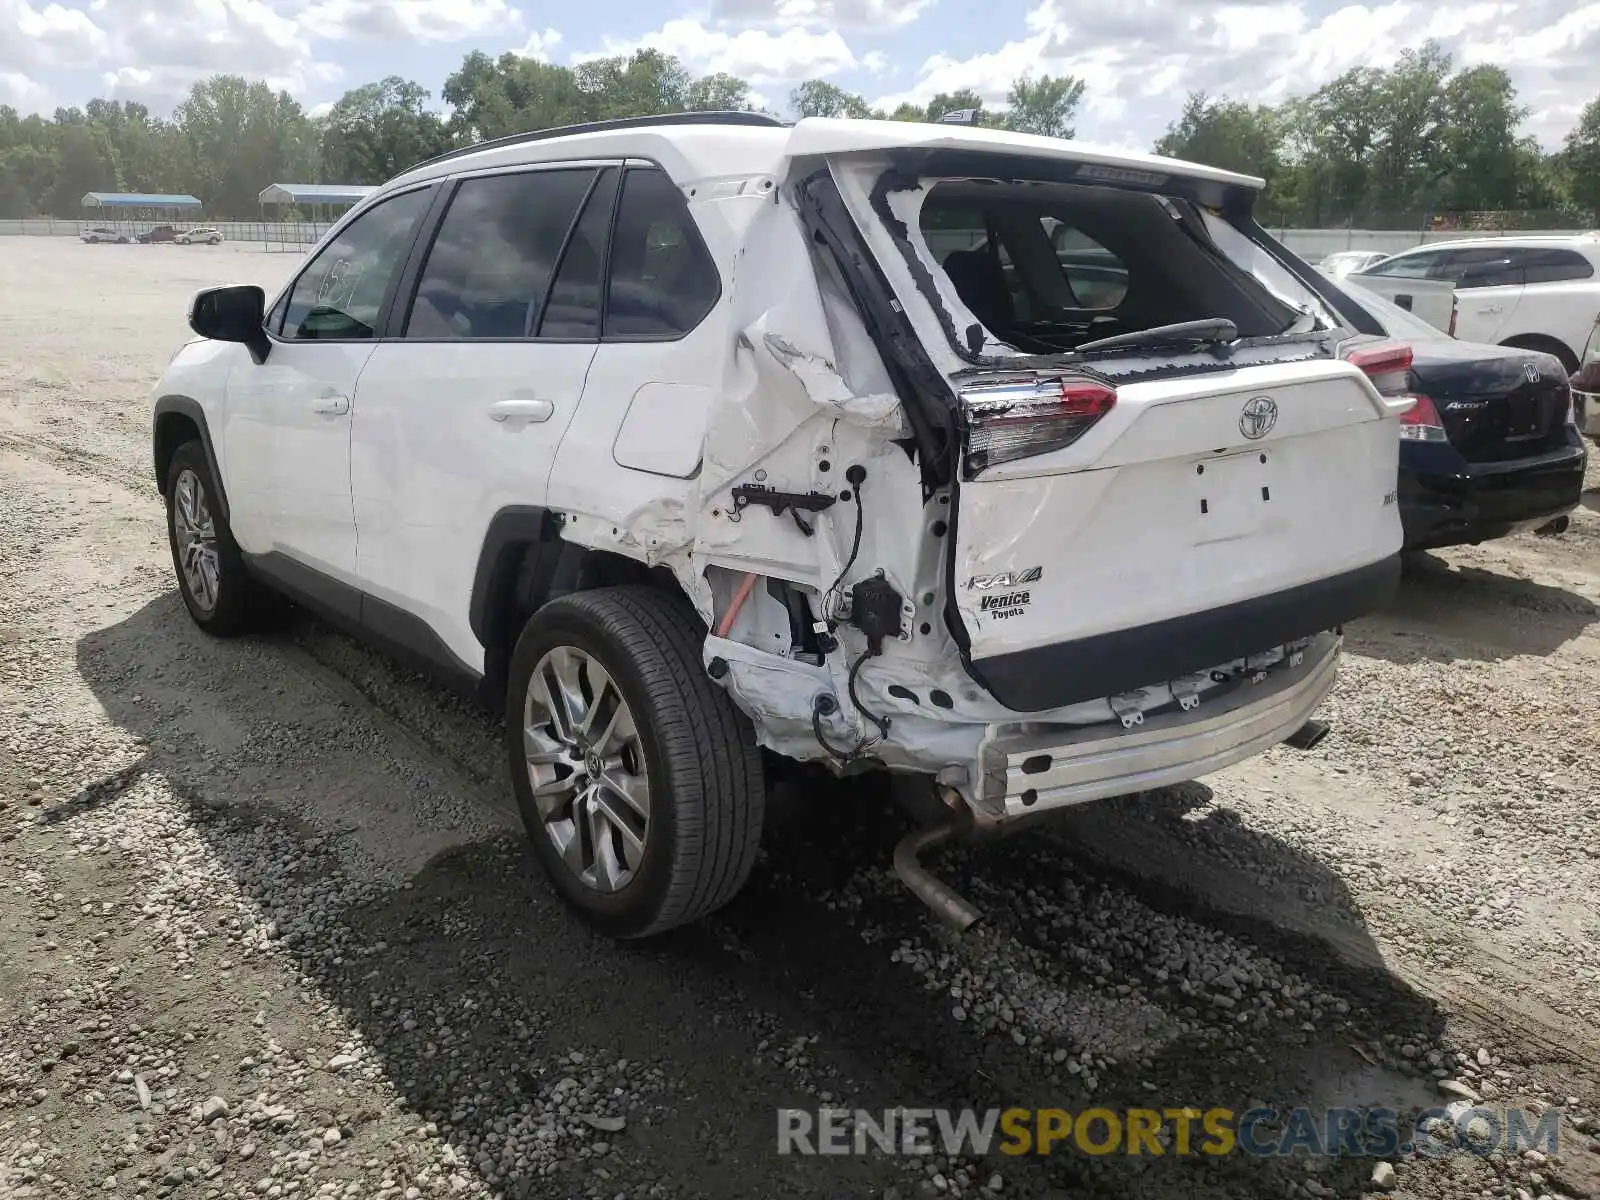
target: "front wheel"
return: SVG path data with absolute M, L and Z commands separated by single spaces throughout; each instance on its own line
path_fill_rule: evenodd
M 574 594 L 548 604 L 530 619 L 511 657 L 507 696 L 507 752 L 518 806 L 541 863 L 561 895 L 600 931 L 619 938 L 648 937 L 696 920 L 727 903 L 745 883 L 758 852 L 765 800 L 762 764 L 749 723 L 707 675 L 699 653 L 705 633 L 683 601 L 647 587 L 616 587 Z
M 218 636 L 234 636 L 254 629 L 271 596 L 249 572 L 217 502 L 217 488 L 202 444 L 196 439 L 180 446 L 174 454 L 168 470 L 166 488 L 169 540 L 180 593 L 192 618 L 203 630 Z

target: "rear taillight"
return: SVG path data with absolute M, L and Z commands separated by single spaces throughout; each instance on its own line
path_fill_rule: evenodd
M 969 475 L 998 464 L 1047 453 L 1071 445 L 1116 405 L 1116 389 L 1097 381 L 1082 378 L 1028 379 L 975 384 L 961 393 L 967 428 L 966 464 Z
M 1432 400 L 1425 395 L 1414 395 L 1415 405 L 1399 417 L 1401 439 L 1424 442 L 1447 442 L 1448 437 L 1441 418 Z
M 1458 300 L 1452 295 L 1452 306 L 1447 333 L 1451 338 L 1456 337 L 1458 313 Z
M 1379 394 L 1386 397 L 1397 398 L 1408 394 L 1413 349 L 1407 344 L 1396 342 L 1379 342 L 1366 344 L 1344 350 L 1341 357 L 1365 373 Z

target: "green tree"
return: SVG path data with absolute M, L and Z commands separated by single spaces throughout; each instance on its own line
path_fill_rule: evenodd
M 1003 121 L 1005 128 L 1019 132 L 1069 139 L 1075 136 L 1075 116 L 1085 90 L 1085 82 L 1071 75 L 1055 77 L 1044 75 L 1032 80 L 1025 76 L 1017 79 L 1009 90 Z
M 257 194 L 272 182 L 301 182 L 317 178 L 318 141 L 315 128 L 298 102 L 284 92 L 274 93 L 265 83 L 228 75 L 217 75 L 194 85 L 186 99 L 178 105 L 173 118 L 194 183 L 193 191 L 216 216 L 246 216 L 257 211 Z
M 1593 213 L 1600 210 L 1600 97 L 1585 106 L 1574 129 L 1567 134 L 1560 156 L 1560 165 L 1567 193 L 1575 204 Z
M 589 101 L 571 69 L 506 53 L 496 60 L 476 50 L 466 56 L 460 69 L 448 77 L 442 90 L 443 99 L 456 111 L 451 125 L 462 142 L 494 138 L 528 130 L 558 127 L 591 119 Z
M 724 111 L 744 111 L 750 108 L 750 88 L 745 81 L 726 73 L 716 73 L 693 80 L 685 91 L 683 106 L 686 110 L 711 112 Z
M 652 49 L 642 49 L 627 57 L 619 56 L 584 62 L 574 69 L 578 86 L 588 100 L 590 120 L 635 117 L 686 110 L 694 78 L 676 58 Z
M 807 80 L 798 85 L 790 95 L 790 106 L 799 117 L 858 118 L 869 118 L 883 115 L 874 111 L 864 98 L 821 80 Z
M 1188 95 L 1182 112 L 1155 145 L 1155 153 L 1265 178 L 1270 184 L 1281 172 L 1282 132 L 1277 114 L 1269 108 L 1209 97 L 1201 91 Z
M 452 135 L 439 115 L 428 108 L 430 93 L 419 85 L 395 75 L 348 91 L 333 106 L 321 126 L 321 172 L 325 181 L 354 184 L 378 184 L 415 164 L 451 148 Z
M 1499 66 L 1483 65 L 1464 70 L 1449 81 L 1442 93 L 1444 116 L 1439 126 L 1438 151 L 1441 207 L 1468 210 L 1482 210 L 1520 207 L 1522 201 L 1519 171 L 1524 164 L 1525 151 L 1518 148 L 1516 131 L 1530 110 L 1516 103 L 1516 92 L 1508 74 Z

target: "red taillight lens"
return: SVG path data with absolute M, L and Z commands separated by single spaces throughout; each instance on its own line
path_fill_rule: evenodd
M 1456 336 L 1458 313 L 1458 302 L 1453 296 L 1452 301 L 1452 308 L 1449 321 L 1447 333 L 1452 338 Z
M 1071 445 L 1116 405 L 1116 389 L 1093 380 L 1072 378 L 1044 380 L 1027 379 L 974 384 L 961 395 L 968 428 L 966 462 L 969 475 L 998 464 L 1045 453 Z
M 1401 439 L 1428 442 L 1446 442 L 1448 438 L 1441 418 L 1432 400 L 1425 395 L 1414 395 L 1415 405 L 1399 417 Z
M 1346 350 L 1343 357 L 1366 374 L 1379 394 L 1388 397 L 1399 397 L 1408 394 L 1410 372 L 1413 356 L 1412 349 L 1408 344 L 1395 342 L 1380 342 L 1363 345 Z
M 1576 373 L 1571 377 L 1570 384 L 1574 390 L 1589 393 L 1600 392 L 1600 359 L 1592 359 L 1582 365 Z

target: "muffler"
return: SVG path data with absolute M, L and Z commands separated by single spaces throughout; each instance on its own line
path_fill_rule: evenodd
M 939 824 L 910 832 L 896 845 L 893 855 L 893 870 L 902 883 L 944 922 L 958 932 L 966 930 L 981 919 L 981 911 L 921 865 L 919 855 L 953 840 L 960 833 L 961 816 L 953 816 Z
M 1308 720 L 1296 731 L 1284 740 L 1284 744 L 1301 751 L 1309 751 L 1321 742 L 1331 731 L 1330 726 L 1323 722 L 1315 720 Z
M 1565 514 L 1533 530 L 1537 536 L 1555 536 L 1566 532 L 1570 525 L 1570 517 Z

